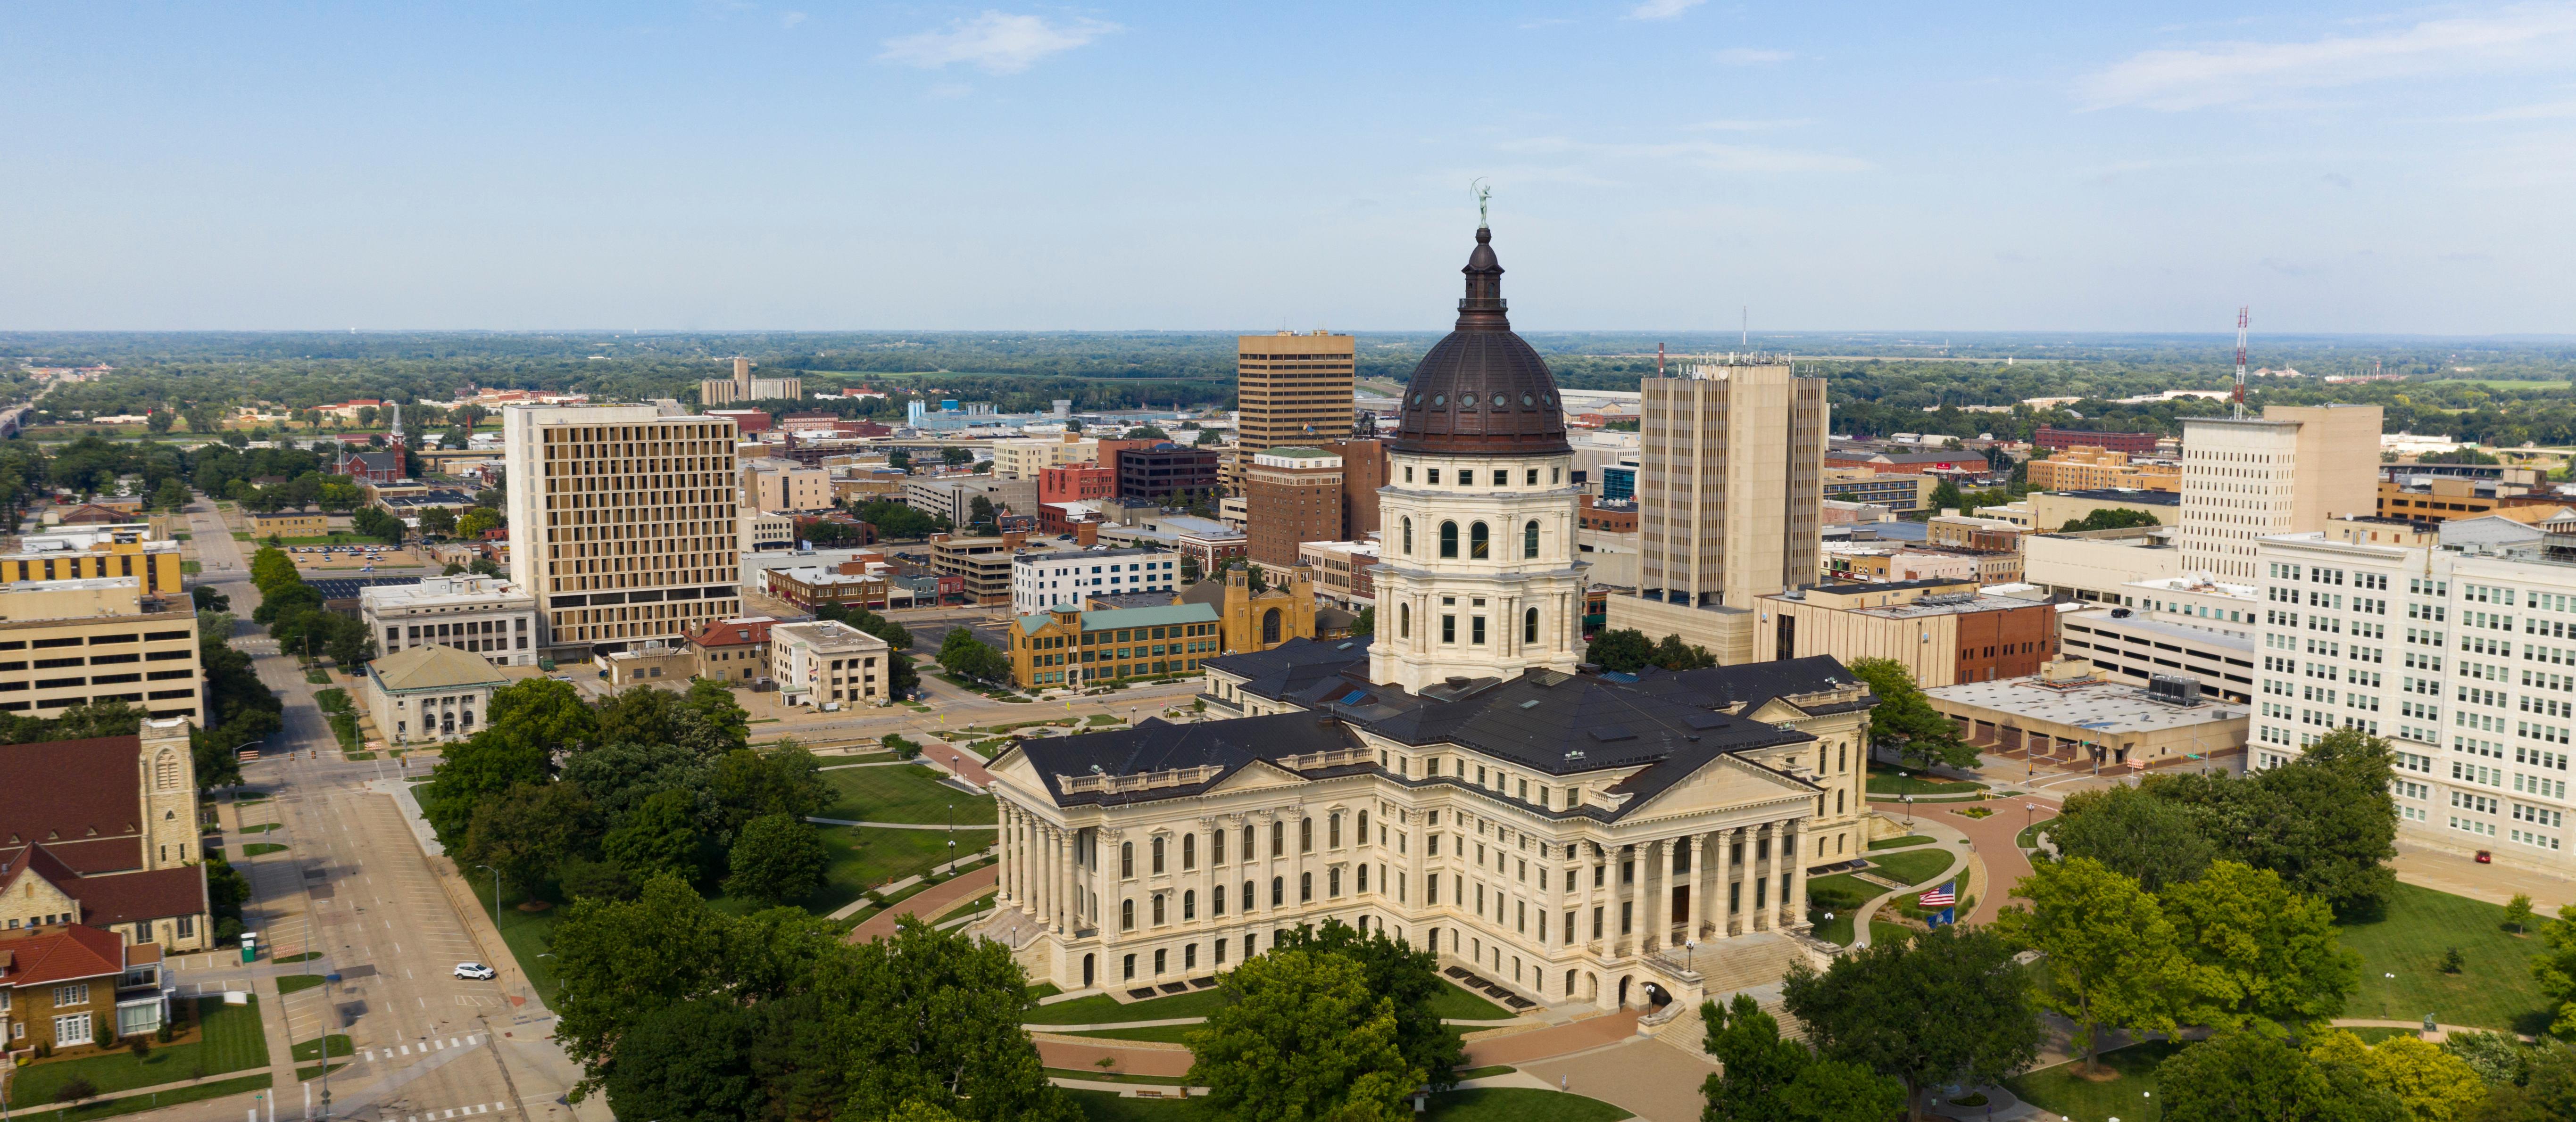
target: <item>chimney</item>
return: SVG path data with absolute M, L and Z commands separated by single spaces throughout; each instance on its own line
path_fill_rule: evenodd
M 1085 521 L 1074 525 L 1077 548 L 1090 549 L 1097 544 L 1098 530 L 1095 522 Z

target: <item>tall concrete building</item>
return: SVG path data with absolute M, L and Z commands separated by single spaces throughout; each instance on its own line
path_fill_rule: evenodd
M 1686 366 L 1678 377 L 1646 379 L 1642 384 L 1641 446 L 1636 481 L 1640 563 L 1637 595 L 1610 597 L 1608 627 L 1637 629 L 1654 638 L 1672 634 L 1707 649 L 1725 665 L 1754 660 L 1758 598 L 1814 583 L 1818 569 L 1828 409 L 1823 379 L 1796 377 L 1785 362 L 1751 356 Z
M 708 622 L 741 614 L 736 495 L 736 429 L 732 421 L 704 416 L 663 416 L 652 406 L 514 407 L 504 410 L 507 511 L 512 533 L 511 580 L 538 597 L 542 648 L 582 647 L 609 654 L 652 640 L 676 645 Z
M 1301 542 L 1336 541 L 1344 537 L 1344 463 L 1341 456 L 1313 447 L 1280 447 L 1253 453 L 1253 462 L 1246 467 L 1244 485 L 1248 519 L 1249 558 L 1277 575 L 1298 568 Z
M 2271 406 L 2261 418 L 2193 418 L 2184 420 L 2181 507 L 2176 536 L 2184 572 L 2206 572 L 2221 579 L 2248 584 L 2257 577 L 2256 540 L 2266 536 L 2321 531 L 2337 516 L 2370 516 L 2376 514 L 2379 435 L 2382 427 L 2382 408 L 2374 405 L 2330 405 L 2301 407 Z
M 748 359 L 738 357 L 733 360 L 733 376 L 729 379 L 707 379 L 700 382 L 700 406 L 704 408 L 762 400 L 802 398 L 801 377 L 771 378 L 755 378 L 751 373 L 752 365 Z
M 1239 447 L 1247 452 L 1282 446 L 1311 446 L 1350 438 L 1353 429 L 1355 346 L 1351 335 L 1331 335 L 1320 330 L 1306 334 L 1287 333 L 1238 336 Z

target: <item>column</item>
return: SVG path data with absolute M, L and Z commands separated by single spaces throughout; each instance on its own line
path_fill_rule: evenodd
M 1059 882 L 1063 889 L 1063 901 L 1060 911 L 1059 931 L 1069 933 L 1079 928 L 1079 902 L 1074 892 L 1075 878 L 1075 851 L 1076 831 L 1066 829 L 1059 840 Z
M 1691 885 L 1687 922 L 1687 939 L 1697 940 L 1702 933 L 1705 911 L 1707 871 L 1702 853 L 1702 835 L 1692 835 L 1682 840 L 1683 851 L 1689 861 Z
M 1024 860 L 1024 883 L 1027 890 L 1028 910 L 1043 926 L 1046 920 L 1048 902 L 1045 882 L 1039 874 L 1043 867 L 1045 824 L 1033 816 L 1026 829 L 1025 840 L 1028 852 Z
M 1750 932 L 1749 914 L 1743 910 L 1750 905 L 1749 899 L 1742 901 L 1740 907 L 1733 895 L 1738 892 L 1750 892 L 1749 888 L 1737 888 L 1744 880 L 1745 859 L 1749 856 L 1749 832 L 1747 828 L 1740 827 L 1728 832 L 1722 839 L 1726 851 L 1724 884 L 1720 885 L 1729 903 L 1726 915 L 1720 926 L 1730 935 Z M 1739 916 L 1747 916 L 1741 929 L 1737 925 Z
M 1800 848 L 1793 848 L 1793 858 L 1786 871 L 1792 882 L 1784 893 L 1788 916 L 1788 925 L 1795 926 L 1805 922 L 1807 876 L 1804 872 L 1804 861 L 1809 859 Z M 1797 847 L 1802 847 L 1809 831 L 1803 828 L 1806 824 L 1802 822 L 1792 825 L 1792 836 Z
M 1776 899 L 1771 895 L 1772 872 L 1777 863 L 1778 831 L 1776 824 L 1759 827 L 1756 854 L 1749 862 L 1748 877 L 1759 882 L 1760 887 L 1747 889 L 1754 898 L 1747 901 L 1752 910 L 1747 923 L 1748 930 L 1777 930 L 1771 914 Z
M 1598 866 L 1597 849 L 1593 843 L 1586 841 L 1578 843 L 1578 858 L 1575 866 L 1577 875 L 1577 925 L 1574 941 L 1578 946 L 1592 942 L 1591 913 L 1597 902 L 1594 882 L 1595 870 Z
M 1017 898 L 1015 875 L 1016 861 L 1014 829 L 1016 810 L 1007 802 L 997 803 L 997 818 L 999 842 L 1001 847 L 997 902 L 1016 904 Z
M 1671 880 L 1671 850 L 1668 841 L 1658 839 L 1643 846 L 1647 867 L 1641 877 L 1640 890 L 1645 899 L 1643 910 L 1644 929 L 1649 941 L 1641 944 L 1641 949 L 1660 948 L 1670 940 L 1670 910 L 1669 887 Z

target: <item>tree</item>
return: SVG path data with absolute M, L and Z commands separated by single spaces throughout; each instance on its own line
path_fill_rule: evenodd
M 1124 439 L 1143 440 L 1169 440 L 1169 432 L 1157 426 L 1146 424 L 1128 429 L 1124 435 Z
M 2083 518 L 2069 520 L 2062 525 L 2059 532 L 2066 533 L 2154 526 L 2162 523 L 2151 513 L 2125 508 L 2096 508 Z
M 1715 659 L 1704 648 L 1684 643 L 1677 634 L 1667 636 L 1656 645 L 1653 663 L 1667 670 L 1678 671 L 1712 667 L 1716 665 Z
M 2260 1022 L 2294 1029 L 2308 1021 L 2333 1018 L 2360 980 L 2360 957 L 2342 947 L 2327 904 L 2292 892 L 2276 873 L 2220 860 L 2197 880 L 2171 885 L 2161 899 L 2185 953 L 2213 973 L 2220 986 L 2213 996 L 2219 1015 L 2208 1022 L 2229 1029 Z
M 167 410 L 156 409 L 147 415 L 146 427 L 152 434 L 167 434 L 172 428 L 176 420 L 175 414 Z
M 447 536 L 453 534 L 457 526 L 457 517 L 454 510 L 444 507 L 429 507 L 422 510 L 419 516 L 419 527 L 425 535 Z
M 1213 429 L 1201 429 L 1193 443 L 1194 447 L 1205 447 L 1216 446 L 1222 444 L 1222 438 L 1218 431 Z
M 174 476 L 163 480 L 154 493 L 152 505 L 157 508 L 174 512 L 183 510 L 192 500 L 192 494 L 186 485 Z
M 1932 493 L 1928 506 L 1932 512 L 1957 509 L 1966 509 L 1961 490 L 1953 480 L 1943 479 L 1936 486 Z
M 889 467 L 895 470 L 908 472 L 911 466 L 911 457 L 908 450 L 899 448 L 888 451 L 887 462 Z
M 2172 883 L 2197 879 L 2215 857 L 2216 849 L 2189 808 L 2133 787 L 2117 786 L 2105 790 L 2079 792 L 2066 798 L 2061 816 L 2047 825 L 2047 833 L 2063 857 L 2088 857 L 2119 873 L 2133 878 L 2148 892 L 2162 892 Z
M 2370 1085 L 2358 1068 L 2314 1059 L 2269 1034 L 2238 1031 L 2187 1046 L 2162 1064 L 2157 1075 L 2164 1119 L 2174 1122 L 2369 1122 L 2406 1122 L 2406 1109 L 2384 1091 Z
M 2560 907 L 2555 919 L 2543 925 L 2539 933 L 2546 950 L 2532 961 L 2532 970 L 2543 994 L 2558 1004 L 2551 1032 L 2563 1039 L 2576 1039 L 2576 903 Z
M 1847 668 L 1869 686 L 1878 703 L 1872 710 L 1870 740 L 1873 746 L 1894 746 L 1902 759 L 1921 768 L 1943 763 L 1954 767 L 1974 767 L 1979 759 L 1976 748 L 1960 740 L 1954 723 L 1934 709 L 1905 666 L 1891 659 L 1866 658 L 1852 661 Z
M 749 820 L 733 843 L 728 854 L 729 875 L 724 885 L 727 894 L 767 905 L 789 904 L 807 897 L 819 886 L 831 856 L 814 828 L 787 814 L 768 814 Z
M 230 608 L 230 601 L 227 595 L 216 590 L 211 585 L 199 584 L 191 589 L 192 602 L 195 609 L 201 612 L 228 612 Z
M 2503 924 L 2511 929 L 2518 935 L 2526 933 L 2534 915 L 2533 901 L 2528 894 L 2516 894 L 2510 900 L 2506 907 Z
M 514 744 L 536 748 L 545 752 L 568 751 L 593 742 L 597 732 L 597 717 L 570 683 L 543 677 L 528 678 L 496 691 L 488 705 L 486 734 Z
M 370 428 L 374 427 L 381 414 L 379 408 L 375 406 L 360 406 L 356 411 L 356 419 L 360 428 Z
M 220 428 L 223 412 L 219 406 L 202 403 L 189 405 L 182 414 L 191 433 L 201 435 L 213 433 Z
M 763 1018 L 755 1008 L 724 1001 L 692 1001 L 663 1006 L 640 1018 L 601 1070 L 610 1108 L 617 1116 L 683 1122 L 732 1122 L 768 1116 L 768 1097 L 754 1064 Z
M 1351 629 L 1353 636 L 1358 637 L 1373 636 L 1375 623 L 1374 605 L 1364 607 L 1357 614 Z
M 989 534 L 994 532 L 997 515 L 996 508 L 988 496 L 976 495 L 970 500 L 968 530 L 973 533 Z
M 2448 1122 L 2486 1099 L 2487 1087 L 2468 1063 L 2438 1046 L 2411 1036 L 2392 1036 L 2374 1047 L 2345 1030 L 2329 1029 L 2308 1039 L 2304 1048 L 2311 1059 L 2324 1064 L 2347 1066 L 2359 1071 L 2365 1083 L 2395 1099 L 2417 1122 Z
M 663 790 L 643 800 L 607 831 L 601 842 L 602 854 L 634 875 L 647 878 L 668 874 L 694 884 L 705 877 L 705 844 L 696 823 L 694 793 L 684 790 Z
M 1248 1122 L 1287 1122 L 1306 1119 L 1392 1120 L 1406 1114 L 1402 1100 L 1426 1080 L 1426 1072 L 1408 1065 L 1397 1041 L 1397 1021 L 1392 1000 L 1370 992 L 1361 965 L 1339 956 L 1307 950 L 1276 950 L 1247 960 L 1224 978 L 1223 987 L 1232 1001 L 1214 1011 L 1203 1025 L 1184 1036 L 1196 1058 L 1188 1079 L 1211 1088 L 1207 1104 L 1227 1117 Z
M 1447 1032 L 1438 1007 L 1450 988 L 1437 974 L 1437 956 L 1432 951 L 1416 949 L 1379 931 L 1366 932 L 1329 918 L 1321 928 L 1294 927 L 1276 937 L 1272 951 L 1299 950 L 1335 955 L 1360 965 L 1367 992 L 1391 1001 L 1396 1020 L 1396 1043 L 1407 1064 L 1423 1072 L 1423 1080 L 1432 1085 L 1448 1085 L 1464 1053 L 1458 1039 Z
M 548 742 L 523 743 L 520 738 L 503 733 L 498 726 L 499 693 L 494 696 L 494 726 L 447 748 L 429 781 L 416 789 L 422 813 L 445 846 L 464 848 L 474 813 L 486 801 L 519 786 L 540 786 L 549 781 Z M 531 679 L 521 685 L 551 681 L 547 679 Z
M 2186 805 L 2198 818 L 2222 857 L 2278 872 L 2294 892 L 2324 898 L 2341 917 L 2375 909 L 2392 886 L 2396 809 L 2390 791 L 2393 759 L 2387 741 L 2347 727 L 2324 735 L 2288 764 L 2243 776 L 2182 774 L 2148 778 L 2142 789 Z
M 2141 890 L 2136 882 L 2086 857 L 2039 865 L 2010 890 L 2013 897 L 2030 901 L 2030 907 L 2006 909 L 1995 924 L 2005 936 L 2044 953 L 2039 966 L 2047 982 L 2037 994 L 2040 1004 L 2073 1020 L 2081 1032 L 2087 1073 L 2097 1076 L 2101 1029 L 2124 1028 L 2135 1034 L 2175 1031 L 2178 1021 L 2193 1019 L 2216 984 L 2211 972 L 2184 956 L 2172 922 L 2164 916 L 2155 897 Z
M 555 867 L 584 847 L 595 832 L 590 808 L 577 786 L 560 782 L 541 785 L 521 783 L 477 804 L 471 813 L 463 847 L 457 853 L 462 865 L 490 865 L 503 879 L 525 891 L 533 893 Z
M 977 639 L 967 628 L 953 628 L 945 637 L 935 657 L 937 662 L 952 674 L 969 679 L 992 682 L 1007 680 L 1012 674 L 1011 662 L 1001 652 Z
M 734 956 L 745 949 L 734 938 L 737 921 L 714 911 L 684 881 L 666 876 L 647 879 L 634 901 L 587 897 L 574 901 L 551 939 L 560 991 L 555 1006 L 560 1018 L 557 1037 L 568 1057 L 586 1065 L 585 1089 L 598 1086 L 604 1067 L 623 1036 L 663 1008 L 710 998 L 733 988 Z
M 1786 1009 L 1807 1027 L 1809 1038 L 1825 1058 L 1853 1063 L 1904 1083 L 1908 1108 L 1918 1116 L 1926 1089 L 1952 1082 L 1995 1083 L 2027 1066 L 2036 1056 L 2042 1029 L 2026 975 L 2013 959 L 2017 949 L 1993 932 L 1947 925 L 1900 942 L 1882 943 L 1837 957 L 1823 974 L 1797 965 L 1783 982 Z
M 1653 663 L 1656 646 L 1640 632 L 1633 629 L 1607 629 L 1596 634 L 1587 648 L 1585 659 L 1612 673 L 1633 673 Z
M 1905 1089 L 1895 1081 L 1848 1062 L 1817 1059 L 1805 1044 L 1780 1038 L 1776 1019 L 1761 1010 L 1749 995 L 1737 993 L 1728 1008 L 1705 1000 L 1700 1009 L 1706 1029 L 1704 1049 L 1721 1062 L 1721 1072 L 1707 1076 L 1701 1088 L 1707 1103 L 1701 1119 L 1708 1122 L 1882 1122 L 1905 1104 Z
M 2576 1052 L 2563 1044 L 2552 1043 L 2533 1049 L 2524 1058 L 2522 1079 L 2518 1084 L 2494 1087 L 2482 1107 L 2464 1115 L 2471 1122 L 2559 1122 L 2576 1117 Z
M 359 534 L 393 544 L 400 544 L 408 534 L 408 528 L 401 519 L 378 507 L 369 506 L 357 510 L 352 517 L 352 528 Z
M 502 527 L 505 522 L 499 511 L 489 507 L 476 506 L 468 509 L 455 523 L 454 532 L 457 537 L 467 539 L 479 539 L 485 531 Z

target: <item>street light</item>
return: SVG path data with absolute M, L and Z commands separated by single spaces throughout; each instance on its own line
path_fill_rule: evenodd
M 1911 807 L 1912 795 L 1909 793 L 1901 796 L 1901 799 L 1905 806 L 1906 821 L 1909 828 L 1913 825 L 1913 821 L 1911 813 Z
M 498 871 L 490 866 L 477 864 L 475 868 L 494 872 L 494 886 L 493 921 L 497 932 L 500 916 L 501 900 Z

